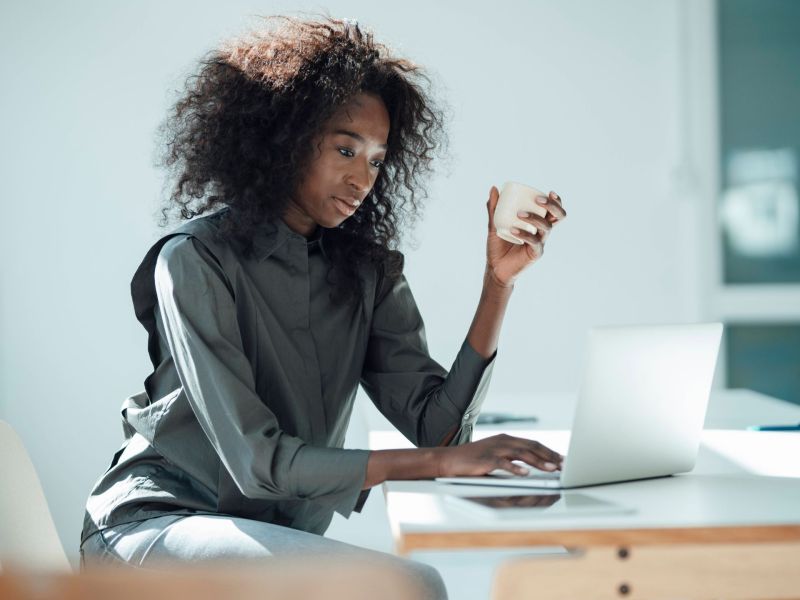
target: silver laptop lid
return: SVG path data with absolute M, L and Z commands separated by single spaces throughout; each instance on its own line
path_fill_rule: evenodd
M 692 470 L 696 459 L 723 328 L 721 323 L 609 327 L 592 328 L 589 332 L 583 379 L 578 397 L 568 453 L 560 484 L 568 487 L 667 475 Z

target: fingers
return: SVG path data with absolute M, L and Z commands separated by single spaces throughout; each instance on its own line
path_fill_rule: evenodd
M 563 457 L 557 453 L 554 453 L 545 447 L 546 453 L 536 452 L 529 449 L 523 449 L 519 451 L 519 459 L 528 464 L 538 469 L 545 471 L 552 471 L 560 469 L 563 463 Z
M 513 460 L 520 460 L 541 470 L 548 471 L 560 469 L 563 462 L 563 456 L 559 453 L 536 441 L 523 438 L 518 438 L 504 434 L 498 437 L 501 445 L 505 446 L 505 450 L 504 459 Z
M 553 225 L 552 223 L 537 215 L 526 211 L 520 211 L 516 214 L 520 219 L 535 226 L 539 232 L 542 232 L 545 238 L 549 234 L 552 229 Z
M 549 471 L 559 470 L 561 468 L 563 460 L 560 458 L 545 458 L 538 454 L 525 450 L 519 452 L 520 459 L 518 459 L 540 470 Z
M 537 203 L 548 211 L 545 217 L 548 223 L 557 223 L 566 218 L 567 214 L 562 205 L 561 198 L 554 192 L 550 192 L 548 197 L 537 196 L 536 201 Z
M 515 463 L 508 459 L 498 458 L 495 464 L 495 468 L 500 469 L 519 475 L 525 475 L 529 473 L 529 469 Z
M 563 456 L 559 453 L 536 441 L 523 438 L 516 438 L 509 436 L 516 448 L 523 452 L 528 453 L 528 457 L 534 458 L 540 462 L 545 463 L 550 463 L 559 466 L 563 460 Z M 528 463 L 533 465 L 539 467 L 536 463 Z
M 517 213 L 517 217 L 537 228 L 537 233 L 533 234 L 519 228 L 511 228 L 512 234 L 535 248 L 544 243 L 547 239 L 555 224 L 566 218 L 567 214 L 562 205 L 561 198 L 552 190 L 547 197 L 541 196 L 536 197 L 536 202 L 541 206 L 546 209 L 547 213 L 544 217 L 538 215 L 527 211 L 521 211 Z
M 510 230 L 513 235 L 534 248 L 537 252 L 537 254 L 541 254 L 543 251 L 544 243 L 549 233 L 543 230 L 545 229 L 538 230 L 536 234 L 529 233 L 529 231 L 513 227 Z

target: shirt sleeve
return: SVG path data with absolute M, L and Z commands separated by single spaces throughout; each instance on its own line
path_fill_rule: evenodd
M 323 500 L 343 516 L 348 516 L 356 504 L 365 480 L 368 451 L 315 447 L 283 432 L 274 413 L 266 406 L 256 392 L 253 368 L 243 349 L 233 291 L 220 265 L 202 243 L 191 237 L 179 236 L 167 242 L 159 254 L 155 269 L 155 287 L 167 340 L 182 387 L 197 419 L 223 464 L 242 493 L 249 498 L 273 499 L 304 498 Z
M 361 378 L 362 387 L 382 414 L 417 447 L 441 445 L 447 434 L 455 427 L 459 428 L 449 445 L 458 445 L 471 441 L 472 430 L 487 392 L 496 353 L 486 359 L 480 356 L 465 338 L 449 372 L 429 356 L 423 322 L 405 275 L 401 275 L 383 296 L 376 299 L 367 352 Z

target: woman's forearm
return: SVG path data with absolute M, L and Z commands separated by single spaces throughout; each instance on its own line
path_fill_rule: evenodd
M 497 348 L 500 331 L 510 297 L 514 286 L 503 286 L 494 279 L 488 265 L 484 274 L 484 281 L 480 300 L 468 334 L 468 342 L 473 349 L 484 358 L 489 358 Z M 458 424 L 446 435 L 440 446 L 448 446 L 459 429 Z
M 504 286 L 495 279 L 488 264 L 484 276 L 483 288 L 478 306 L 467 336 L 468 342 L 473 349 L 484 358 L 489 358 L 497 348 L 500 331 L 510 297 L 513 290 L 513 284 L 509 286 Z
M 518 465 L 513 464 L 512 460 L 520 460 L 537 468 L 551 471 L 561 467 L 563 458 L 560 454 L 532 440 L 500 434 L 461 446 L 373 451 L 369 453 L 366 478 L 363 489 L 368 489 L 387 480 L 404 480 L 427 479 L 444 476 L 484 475 L 494 469 L 503 469 L 513 473 L 524 474 Z
M 432 479 L 439 476 L 439 452 L 442 448 L 420 448 L 417 449 L 379 450 L 370 452 L 368 460 L 366 477 L 363 489 L 367 489 L 388 480 L 399 480 Z

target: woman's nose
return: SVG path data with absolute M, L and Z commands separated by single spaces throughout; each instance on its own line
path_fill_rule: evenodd
M 372 184 L 372 178 L 367 164 L 366 166 L 354 168 L 348 175 L 348 182 L 357 192 L 359 194 L 363 196 L 368 192 Z

